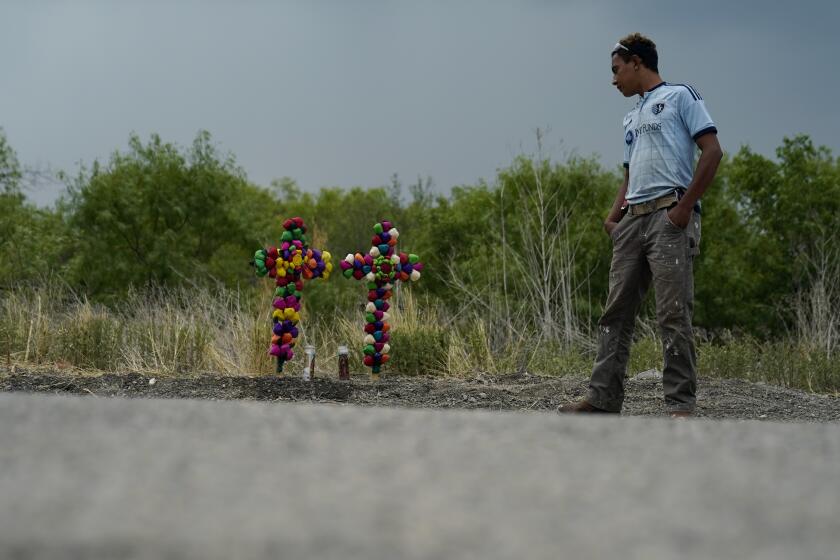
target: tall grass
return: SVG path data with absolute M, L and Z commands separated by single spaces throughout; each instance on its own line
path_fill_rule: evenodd
M 814 350 L 830 359 L 835 356 L 840 348 L 840 248 L 837 243 L 840 239 L 835 235 L 824 236 L 817 244 L 813 256 L 809 259 L 807 289 L 798 293 L 794 299 L 793 309 L 796 320 L 796 338 L 800 345 Z
M 409 289 L 400 289 L 392 303 L 391 360 L 385 370 L 410 375 L 472 376 L 480 374 L 495 375 L 514 373 L 529 373 L 549 375 L 562 375 L 585 372 L 589 358 L 582 351 L 570 352 L 560 344 L 527 342 L 538 340 L 532 334 L 522 333 L 515 339 L 508 339 L 495 332 L 491 322 L 480 316 L 452 317 L 428 300 L 419 301 Z M 322 318 L 304 327 L 308 340 L 317 347 L 318 361 L 330 376 L 337 370 L 337 345 L 348 345 L 351 350 L 351 370 L 358 372 L 365 370 L 361 362 L 364 318 L 361 301 L 358 310 L 349 314 L 335 313 L 331 321 Z
M 133 292 L 120 307 L 108 308 L 94 304 L 58 283 L 46 286 L 17 288 L 0 294 L 0 362 L 67 367 L 106 372 L 135 371 L 158 375 L 199 375 L 207 373 L 235 375 L 262 375 L 274 373 L 275 364 L 266 352 L 270 337 L 270 292 L 266 289 L 255 295 L 231 291 L 199 292 L 192 290 Z M 526 330 L 514 337 L 502 336 L 498 326 L 479 314 L 451 316 L 430 302 L 420 301 L 406 288 L 393 300 L 392 359 L 385 371 L 411 375 L 470 376 L 521 373 L 587 378 L 593 361 L 590 346 L 571 346 L 563 340 L 545 340 Z M 761 341 L 746 337 L 730 337 L 698 343 L 699 375 L 763 381 L 820 392 L 840 392 L 840 367 L 824 345 L 793 336 L 778 341 Z M 316 376 L 336 376 L 338 345 L 348 345 L 351 350 L 351 372 L 364 373 L 361 358 L 364 319 L 360 300 L 356 310 L 346 314 L 334 313 L 327 317 L 304 317 L 297 348 L 312 343 L 316 348 Z M 662 366 L 661 342 L 652 328 L 640 328 L 641 337 L 632 348 L 629 374 Z M 304 362 L 298 357 L 285 366 L 285 374 L 299 375 Z
M 86 370 L 151 372 L 160 375 L 195 375 L 207 372 L 227 374 L 268 374 L 274 372 L 274 362 L 266 353 L 270 338 L 270 291 L 254 297 L 228 291 L 200 292 L 185 289 L 133 292 L 117 307 L 110 308 L 95 304 L 58 283 L 36 287 L 20 287 L 4 292 L 0 298 L 0 351 L 16 363 L 70 366 Z M 387 370 L 401 373 L 457 376 L 519 372 L 562 374 L 584 371 L 588 359 L 560 344 L 548 342 L 529 344 L 525 333 L 513 341 L 494 335 L 492 324 L 481 316 L 454 322 L 433 305 L 418 302 L 410 290 L 401 290 L 392 307 L 392 358 Z M 316 347 L 316 374 L 334 375 L 337 370 L 337 346 L 346 344 L 351 350 L 351 369 L 362 372 L 361 355 L 364 322 L 361 301 L 357 311 L 344 314 L 336 312 L 327 317 L 303 317 L 298 349 L 309 343 Z M 302 370 L 302 360 L 296 359 L 286 365 L 286 373 L 297 374 Z
M 500 227 L 488 234 L 490 250 L 484 267 L 474 272 L 480 279 L 472 278 L 467 283 L 462 272 L 451 266 L 445 281 L 461 303 L 458 309 L 441 318 L 446 330 L 439 338 L 440 354 L 444 361 L 440 370 L 451 373 L 480 371 L 492 374 L 518 372 L 563 375 L 571 374 L 584 375 L 589 373 L 594 346 L 588 321 L 580 312 L 580 291 L 587 286 L 576 279 L 575 264 L 578 241 L 569 231 L 577 203 L 568 191 L 574 191 L 552 169 L 542 153 L 543 132 L 537 129 L 537 154 L 522 161 L 523 169 L 500 182 L 499 197 L 492 210 Z
M 57 282 L 36 287 L 19 287 L 3 293 L 0 303 L 0 346 L 11 360 L 35 364 L 64 364 L 84 369 L 148 371 L 164 374 L 190 374 L 205 371 L 228 373 L 247 371 L 256 373 L 271 371 L 271 361 L 259 350 L 262 336 L 267 332 L 268 308 L 263 312 L 242 305 L 245 299 L 235 292 L 197 292 L 184 289 L 131 292 L 117 307 L 109 308 L 92 303 Z

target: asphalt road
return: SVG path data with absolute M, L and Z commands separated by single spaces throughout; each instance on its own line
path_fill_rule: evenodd
M 140 400 L 0 394 L 0 558 L 136 558 L 477 559 L 500 558 L 747 559 L 838 558 L 840 547 L 840 424 L 790 424 L 696 420 L 679 422 L 655 418 L 575 418 L 550 414 L 363 408 L 347 406 L 169 400 Z

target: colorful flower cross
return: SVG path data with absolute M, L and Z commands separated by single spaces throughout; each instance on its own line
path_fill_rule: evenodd
M 375 224 L 372 246 L 367 254 L 348 254 L 346 258 L 339 263 L 345 277 L 366 281 L 368 292 L 368 303 L 366 307 L 366 320 L 364 344 L 364 364 L 371 368 L 372 374 L 377 375 L 381 372 L 382 365 L 390 360 L 390 328 L 388 312 L 392 295 L 393 284 L 398 281 L 419 280 L 423 266 L 417 255 L 403 253 L 395 254 L 395 247 L 400 234 L 391 222 L 386 220 Z
M 283 221 L 284 231 L 280 238 L 280 247 L 271 247 L 257 250 L 254 256 L 254 265 L 258 276 L 268 276 L 275 279 L 276 288 L 274 295 L 272 319 L 273 323 L 273 332 L 269 354 L 277 358 L 277 373 L 282 372 L 283 364 L 294 357 L 293 348 L 299 333 L 297 326 L 300 320 L 300 302 L 305 281 L 317 278 L 328 279 L 333 268 L 330 252 L 309 248 L 306 239 L 306 227 L 302 218 L 297 217 Z

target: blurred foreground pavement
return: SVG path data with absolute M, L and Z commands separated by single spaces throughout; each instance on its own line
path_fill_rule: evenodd
M 327 405 L 50 396 L 0 393 L 0 558 L 138 558 L 241 559 L 264 558 L 354 559 L 589 558 L 660 559 L 757 558 L 836 558 L 840 549 L 840 424 L 791 424 L 697 420 L 676 422 L 657 418 L 576 418 L 544 413 L 388 409 Z

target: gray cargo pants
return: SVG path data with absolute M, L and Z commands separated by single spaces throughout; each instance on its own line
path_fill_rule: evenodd
M 656 314 L 662 337 L 664 358 L 663 381 L 666 407 L 671 411 L 683 410 L 692 411 L 695 406 L 696 378 L 696 358 L 692 326 L 694 285 L 693 278 L 693 259 L 698 254 L 701 230 L 700 216 L 694 212 L 686 230 L 675 226 L 667 217 L 667 209 L 661 209 L 649 214 L 637 216 L 627 214 L 612 232 L 613 250 L 609 281 L 609 294 L 605 310 L 600 320 L 597 354 L 586 399 L 591 404 L 601 409 L 616 412 L 621 410 L 624 397 L 626 368 L 629 358 L 636 317 L 643 299 L 652 281 L 656 298 Z

